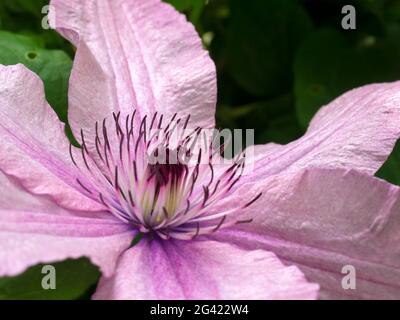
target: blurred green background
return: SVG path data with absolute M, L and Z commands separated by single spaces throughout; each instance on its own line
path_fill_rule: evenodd
M 400 0 L 176 0 L 167 0 L 187 16 L 197 29 L 217 66 L 218 78 L 217 126 L 221 128 L 255 128 L 257 143 L 277 142 L 285 144 L 299 137 L 304 133 L 311 118 L 320 107 L 347 90 L 368 83 L 400 80 Z M 48 100 L 62 121 L 67 122 L 67 96 L 68 80 L 74 55 L 74 48 L 53 31 L 42 29 L 43 7 L 48 4 L 48 0 L 0 0 L 0 64 L 23 63 L 43 79 Z M 57 289 L 45 291 L 41 287 L 41 265 L 31 268 L 21 276 L 12 278 L 0 278 L 0 299 L 88 299 L 95 288 L 100 272 L 86 258 L 54 264 L 57 270 Z M 400 186 L 400 143 L 377 175 Z M 350 4 L 356 8 L 356 30 L 345 30 L 341 28 L 342 7 Z

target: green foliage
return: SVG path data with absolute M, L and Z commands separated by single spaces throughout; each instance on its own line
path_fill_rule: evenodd
M 333 29 L 317 31 L 304 42 L 296 57 L 295 64 L 295 85 L 296 105 L 300 123 L 306 128 L 311 118 L 320 107 L 346 91 L 359 86 L 370 83 L 397 80 L 400 73 L 400 45 L 388 38 L 377 39 L 373 36 L 367 36 L 359 42 L 353 43 L 349 42 L 344 35 Z
M 167 0 L 164 2 L 167 2 L 174 6 L 178 11 L 183 12 L 187 14 L 190 21 L 195 25 L 197 25 L 201 14 L 204 8 L 206 1 L 204 0 Z
M 230 0 L 231 17 L 228 30 L 228 61 L 234 78 L 246 91 L 255 96 L 262 96 L 278 94 L 290 89 L 292 78 L 292 69 L 291 62 L 298 45 L 312 29 L 312 22 L 305 11 L 296 1 L 288 0 L 254 0 L 250 2 L 239 0 Z
M 34 37 L 42 46 L 48 49 L 58 49 L 63 50 L 72 57 L 74 53 L 71 45 L 53 30 L 46 30 L 42 28 L 42 22 L 45 16 L 42 12 L 43 7 L 47 5 L 50 2 L 47 0 L 0 0 L 0 29 Z
M 389 158 L 384 165 L 377 173 L 377 176 L 385 180 L 394 184 L 400 185 L 400 141 L 399 141 L 396 146 Z
M 73 60 L 63 51 L 59 50 L 48 50 L 42 47 L 35 37 L 30 37 L 23 35 L 14 34 L 0 30 L 0 63 L 6 65 L 21 63 L 40 76 L 44 83 L 47 100 L 57 113 L 62 121 L 66 121 L 67 115 L 67 98 L 68 82 Z
M 45 300 L 77 299 L 85 295 L 89 295 L 99 279 L 100 273 L 97 267 L 94 267 L 85 257 L 77 260 L 67 260 L 63 262 L 52 263 L 56 271 L 56 289 L 43 290 L 42 285 L 42 279 L 47 275 L 42 273 L 42 269 L 43 265 L 37 265 L 30 268 L 20 276 L 12 277 L 0 278 L 0 300 L 11 300 L 15 299 L 22 300 L 28 299 Z

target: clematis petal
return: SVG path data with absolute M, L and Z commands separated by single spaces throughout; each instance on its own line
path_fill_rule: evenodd
M 8 177 L 0 172 L 0 276 L 13 276 L 22 272 L 27 268 L 35 264 L 58 261 L 69 258 L 88 257 L 106 274 L 111 275 L 114 270 L 119 254 L 129 246 L 134 235 L 128 226 L 121 223 L 110 214 L 98 212 L 71 211 L 58 207 L 49 197 L 33 195 L 22 189 L 17 180 Z
M 56 115 L 45 100 L 43 85 L 41 81 L 37 76 L 22 65 L 8 66 L 0 66 L 0 169 L 5 173 L 18 179 L 26 189 L 35 194 L 50 196 L 61 205 L 71 209 L 84 210 L 100 210 L 102 206 L 92 201 L 73 187 L 78 187 L 76 179 L 77 173 L 69 156 L 69 143 L 64 133 L 63 128 Z
M 158 0 L 140 0 L 134 1 L 122 0 L 104 1 L 72 0 L 52 0 L 51 4 L 54 10 L 52 24 L 63 35 L 78 46 L 70 81 L 69 102 L 69 121 L 77 138 L 82 128 L 87 132 L 93 131 L 95 122 L 100 122 L 105 118 L 112 117 L 112 112 L 130 115 L 135 107 L 142 116 L 157 111 L 164 114 L 167 118 L 177 112 L 182 116 L 190 114 L 192 126 L 214 127 L 214 121 L 216 98 L 216 82 L 215 67 L 193 26 L 171 6 Z
M 45 196 L 40 196 L 34 195 L 22 189 L 22 188 L 17 180 L 6 176 L 0 170 L 0 210 L 29 210 L 33 212 L 37 212 L 57 214 L 66 214 L 68 211 L 60 207 L 52 200 Z M 97 214 L 97 212 L 89 212 L 92 214 Z
M 145 239 L 136 246 L 124 253 L 119 262 L 115 275 L 109 278 L 103 277 L 93 298 L 98 299 L 316 299 L 318 286 L 307 282 L 300 271 L 295 267 L 285 267 L 276 257 L 273 253 L 261 250 L 251 251 L 246 251 L 230 245 L 212 241 L 166 241 L 162 242 L 154 241 L 150 242 Z
M 125 225 L 113 220 L 58 215 L 35 212 L 23 211 L 0 210 L 0 276 L 15 276 L 34 264 L 59 261 L 70 258 L 87 257 L 100 268 L 104 275 L 110 276 L 114 271 L 117 260 L 122 251 L 128 248 L 134 236 L 133 232 Z
M 265 186 L 263 196 L 248 209 L 243 218 L 252 218 L 254 222 L 216 233 L 211 238 L 236 244 L 250 250 L 259 249 L 269 250 L 277 254 L 280 259 L 291 264 L 296 264 L 305 274 L 308 280 L 321 284 L 321 296 L 325 298 L 359 298 L 400 299 L 400 188 L 389 184 L 379 179 L 358 172 L 338 169 L 308 169 L 301 173 L 271 177 L 267 181 L 259 182 Z M 342 268 L 349 265 L 355 268 L 356 289 L 343 289 L 342 282 L 347 273 L 342 274 Z
M 38 263 L 53 262 L 69 258 L 88 257 L 106 274 L 112 274 L 119 254 L 128 247 L 134 236 L 127 226 L 115 219 L 109 214 L 98 212 L 71 211 L 58 207 L 49 197 L 41 196 L 35 196 L 21 188 L 17 180 L 8 177 L 0 172 L 0 276 L 15 276 L 27 268 Z
M 71 210 L 61 207 L 55 203 L 51 197 L 44 195 L 35 195 L 27 191 L 16 178 L 8 177 L 0 171 L 0 210 L 5 211 L 25 211 L 64 216 L 74 216 L 101 219 L 114 219 L 114 216 L 104 211 L 93 211 Z
M 379 169 L 393 149 L 396 141 L 400 136 L 400 82 L 369 85 L 349 91 L 321 109 L 313 119 L 305 135 L 298 140 L 284 146 L 270 144 L 263 146 L 258 146 L 254 152 L 256 161 L 253 172 L 248 175 L 248 180 L 255 176 L 262 178 L 266 176 L 283 172 L 292 172 L 301 169 L 314 167 L 331 168 L 354 169 L 372 175 Z

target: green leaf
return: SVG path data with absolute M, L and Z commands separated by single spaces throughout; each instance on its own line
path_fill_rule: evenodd
M 400 185 L 400 141 L 399 141 L 394 149 L 394 150 L 388 159 L 385 163 L 380 169 L 377 173 L 376 176 L 386 180 L 387 181 L 394 184 L 399 185 Z
M 205 4 L 205 0 L 163 0 L 166 2 L 172 5 L 179 11 L 184 13 L 188 13 L 188 15 L 189 19 L 192 23 L 197 24 Z
M 395 22 L 400 22 L 400 1 L 393 1 L 388 3 L 385 13 L 385 19 L 390 22 L 394 21 Z
M 37 265 L 30 268 L 20 276 L 12 277 L 0 278 L 0 300 L 10 300 L 15 299 L 22 300 L 33 299 L 37 300 L 70 299 L 77 299 L 88 294 L 88 291 L 91 290 L 98 280 L 100 275 L 98 268 L 93 265 L 85 257 L 77 260 L 67 260 L 63 262 L 51 263 L 50 265 L 54 266 L 56 271 L 56 289 L 52 289 L 46 290 L 42 288 L 42 279 L 47 275 L 42 273 L 42 269 L 43 265 Z
M 0 63 L 6 65 L 11 65 L 21 63 L 40 76 L 44 83 L 45 87 L 46 98 L 58 115 L 60 119 L 65 122 L 67 119 L 67 101 L 68 83 L 72 65 L 72 60 L 64 51 L 58 50 L 48 50 L 43 48 L 39 40 L 35 37 L 24 36 L 2 31 L 0 31 Z
M 251 94 L 258 96 L 268 96 L 286 92 L 292 86 L 292 62 L 296 49 L 303 39 L 312 29 L 312 22 L 303 7 L 293 0 L 255 0 L 251 1 L 231 0 L 231 13 L 229 26 L 228 57 L 232 74 L 238 84 Z
M 42 16 L 42 10 L 43 6 L 48 5 L 49 1 L 47 0 L 34 0 L 36 1 L 28 0 L 1 0 L 4 1 L 6 7 L 15 12 L 27 12 L 34 15 L 39 18 Z
M 334 30 L 326 29 L 315 33 L 307 39 L 298 52 L 295 63 L 295 87 L 296 107 L 299 120 L 303 127 L 307 127 L 310 120 L 320 107 L 346 91 L 365 84 L 377 82 L 395 81 L 400 73 L 400 45 L 389 37 L 381 40 L 371 36 L 366 36 L 360 43 L 354 44 L 348 42 L 344 35 Z
M 44 16 L 41 11 L 43 6 L 48 4 L 49 1 L 45 0 L 2 0 L 0 6 L 0 15 L 1 19 L 0 28 L 7 30 L 18 31 L 24 30 L 37 31 L 43 30 L 41 25 L 42 19 Z
M 303 134 L 303 130 L 299 125 L 296 118 L 294 110 L 294 103 L 292 94 L 286 94 L 272 99 L 264 100 L 240 106 L 236 106 L 220 105 L 217 109 L 217 121 L 219 127 L 228 128 L 253 128 L 255 131 L 255 142 L 263 144 L 267 142 L 287 143 L 298 138 Z
M 288 113 L 287 115 L 280 117 L 270 121 L 267 129 L 262 132 L 259 139 L 263 141 L 274 142 L 274 143 L 285 144 L 289 143 L 299 138 L 303 133 L 301 129 L 298 124 L 296 116 L 293 114 Z
M 358 0 L 358 5 L 359 5 L 369 11 L 379 16 L 382 16 L 383 14 L 386 1 L 387 0 Z

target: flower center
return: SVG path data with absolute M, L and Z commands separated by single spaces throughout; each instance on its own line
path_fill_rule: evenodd
M 162 163 L 158 160 L 155 164 L 148 164 L 144 174 L 145 182 L 145 186 L 139 200 L 143 217 L 147 225 L 154 226 L 165 220 L 171 219 L 179 209 L 184 199 L 185 189 L 185 185 L 189 170 L 187 165 L 179 163 Z M 167 157 L 171 150 L 167 148 Z
M 103 204 L 109 212 L 125 223 L 145 233 L 153 233 L 164 239 L 173 238 L 188 240 L 204 234 L 208 234 L 230 225 L 251 221 L 241 221 L 237 217 L 241 210 L 257 200 L 261 194 L 237 207 L 230 208 L 228 204 L 222 207 L 219 203 L 228 195 L 243 173 L 245 162 L 244 154 L 240 154 L 228 165 L 220 163 L 222 158 L 218 157 L 212 142 L 209 141 L 207 132 L 200 129 L 188 129 L 189 117 L 185 119 L 178 118 L 176 114 L 163 126 L 163 116 L 155 113 L 150 122 L 146 116 L 139 120 L 134 113 L 122 118 L 120 113 L 114 114 L 112 123 L 108 124 L 105 118 L 100 126 L 97 122 L 92 134 L 85 134 L 81 130 L 81 149 L 70 147 L 71 159 L 83 174 L 76 180 L 81 190 L 90 198 Z M 217 167 L 215 157 L 219 161 Z

